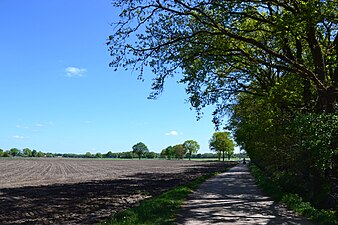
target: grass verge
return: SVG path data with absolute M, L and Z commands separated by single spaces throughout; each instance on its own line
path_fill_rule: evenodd
M 299 195 L 290 193 L 285 193 L 278 185 L 273 183 L 257 166 L 250 164 L 250 170 L 256 179 L 257 182 L 264 192 L 269 195 L 276 200 L 281 202 L 289 208 L 300 215 L 301 215 L 318 224 L 323 225 L 338 225 L 338 222 L 334 211 L 315 209 L 309 202 L 305 202 Z
M 158 196 L 142 201 L 137 207 L 131 208 L 121 212 L 114 215 L 112 219 L 102 224 L 107 225 L 107 224 L 114 225 L 141 225 L 139 224 L 148 225 L 167 225 L 175 223 L 177 211 L 181 208 L 184 201 L 188 194 L 192 193 L 193 190 L 197 189 L 200 184 L 219 173 L 215 172 L 217 173 L 213 173 L 199 177 L 193 181 L 185 185 L 179 186 L 168 191 Z

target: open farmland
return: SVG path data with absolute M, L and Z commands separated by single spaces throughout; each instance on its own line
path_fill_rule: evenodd
M 0 224 L 92 224 L 106 219 L 113 213 L 132 206 L 141 200 L 158 194 L 177 185 L 185 183 L 201 175 L 211 172 L 224 170 L 228 165 L 220 162 L 214 162 L 163 160 L 99 160 L 45 159 L 14 159 L 10 160 L 0 160 Z

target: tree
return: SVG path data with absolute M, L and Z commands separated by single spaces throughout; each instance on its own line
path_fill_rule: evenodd
M 174 146 L 173 147 L 173 151 L 175 155 L 176 158 L 179 159 L 183 159 L 186 154 L 187 153 L 185 148 L 184 148 L 183 144 L 178 144 Z
M 191 158 L 192 153 L 197 153 L 200 148 L 200 146 L 197 141 L 192 140 L 188 140 L 183 143 L 183 147 L 185 148 L 185 152 L 186 150 L 189 154 L 189 161 Z
M 84 156 L 86 158 L 92 158 L 93 156 L 90 152 L 86 152 Z
M 209 104 L 218 104 L 215 113 L 215 122 L 217 122 L 237 94 L 244 92 L 256 95 L 263 95 L 268 93 L 270 88 L 278 84 L 278 79 L 291 74 L 303 83 L 303 89 L 304 107 L 310 109 L 315 108 L 319 112 L 334 112 L 338 94 L 338 2 L 314 0 L 304 1 L 219 1 L 201 0 L 197 1 L 163 0 L 150 0 L 145 2 L 135 1 L 120 0 L 114 1 L 113 5 L 122 9 L 119 20 L 115 24 L 114 34 L 109 37 L 107 43 L 113 59 L 109 66 L 116 67 L 139 69 L 141 80 L 145 66 L 150 66 L 156 75 L 153 85 L 153 92 L 150 97 L 155 98 L 162 91 L 165 79 L 172 76 L 178 71 L 183 71 L 182 82 L 187 84 L 187 92 L 192 106 L 198 110 Z M 310 99 L 312 87 L 316 98 Z M 252 82 L 257 85 L 251 87 Z
M 297 89 L 298 85 L 294 83 L 294 97 L 290 96 L 290 92 L 286 92 L 281 89 L 277 89 L 273 90 L 270 96 L 258 98 L 244 94 L 239 97 L 238 104 L 233 108 L 234 112 L 230 120 L 230 127 L 233 131 L 235 140 L 248 154 L 252 162 L 268 172 L 279 185 L 287 192 L 296 192 L 305 199 L 320 207 L 330 208 L 329 202 L 335 202 L 334 195 L 336 185 L 334 176 L 335 177 L 337 173 L 337 159 L 338 153 L 333 146 L 337 146 L 338 122 L 338 116 L 333 114 L 300 113 L 295 110 L 286 110 L 278 106 L 279 99 L 282 98 L 289 105 L 297 105 L 299 100 L 297 97 Z
M 154 152 L 147 152 L 146 154 L 146 158 L 151 159 L 153 159 L 158 158 L 158 154 Z
M 225 155 L 226 153 L 229 160 L 232 154 L 233 156 L 234 150 L 234 146 L 235 146 L 234 142 L 230 139 L 230 134 L 227 132 L 215 132 L 209 142 L 210 149 L 217 152 L 222 152 L 223 156 L 223 160 L 224 162 Z
M 138 155 L 139 160 L 140 160 L 143 154 L 149 151 L 147 147 L 144 143 L 140 142 L 136 144 L 132 147 L 132 149 L 134 154 Z
M 3 157 L 4 153 L 4 150 L 2 149 L 0 149 L 0 157 Z
M 119 158 L 123 158 L 132 159 L 133 157 L 133 151 L 129 151 L 127 152 L 123 152 L 119 153 Z
M 167 158 L 165 151 L 165 149 L 163 149 L 160 154 L 160 157 L 163 158 Z
M 50 157 L 55 157 L 55 154 L 51 153 L 52 152 L 48 152 L 44 155 L 47 157 L 52 158 Z
M 22 151 L 24 156 L 31 157 L 32 157 L 32 150 L 31 150 L 28 148 L 24 148 Z
M 108 151 L 106 155 L 106 158 L 113 158 L 114 156 L 114 154 L 110 151 Z
M 173 148 L 172 146 L 168 146 L 168 147 L 162 150 L 161 155 L 165 156 L 166 158 L 170 160 L 171 159 L 175 157 L 175 153 Z
M 9 154 L 14 157 L 17 156 L 21 155 L 20 154 L 20 150 L 16 148 L 12 148 L 9 150 Z
M 37 157 L 37 152 L 38 154 L 37 150 L 33 149 L 32 152 L 32 157 Z
M 37 157 L 45 157 L 45 153 L 41 152 L 43 151 L 38 151 L 37 153 Z
M 189 102 L 196 109 L 198 117 L 202 109 L 208 105 L 215 105 L 213 122 L 218 127 L 226 114 L 230 114 L 232 130 L 236 139 L 254 161 L 258 162 L 265 171 L 270 170 L 272 175 L 292 184 L 308 183 L 304 190 L 311 188 L 311 184 L 319 184 L 323 187 L 313 191 L 313 196 L 323 196 L 327 190 L 335 191 L 338 160 L 338 133 L 336 132 L 338 88 L 338 1 L 328 0 L 271 1 L 255 0 L 240 1 L 234 0 L 217 1 L 205 0 L 184 1 L 178 0 L 156 0 L 138 1 L 116 0 L 113 5 L 121 8 L 120 19 L 115 24 L 115 29 L 107 42 L 112 58 L 111 66 L 117 68 L 128 68 L 139 71 L 139 78 L 142 79 L 144 69 L 150 66 L 155 75 L 150 98 L 156 98 L 162 91 L 167 78 L 179 75 L 180 82 L 185 84 Z
M 10 157 L 9 151 L 5 151 L 3 154 L 3 157 Z
M 103 157 L 101 153 L 96 153 L 95 156 L 97 158 L 102 158 Z

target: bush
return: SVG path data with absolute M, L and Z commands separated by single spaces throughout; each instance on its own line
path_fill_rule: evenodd
M 264 174 L 258 167 L 254 165 L 250 165 L 250 170 L 256 179 L 256 181 L 261 188 L 268 194 L 276 200 L 280 201 L 285 204 L 288 208 L 305 217 L 322 225 L 338 225 L 337 215 L 335 211 L 325 210 L 321 209 L 317 209 L 310 204 L 309 202 L 305 202 L 302 197 L 296 194 L 290 193 L 285 192 L 279 185 L 279 184 L 275 182 Z

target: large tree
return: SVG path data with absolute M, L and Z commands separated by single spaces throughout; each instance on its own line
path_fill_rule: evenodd
M 183 159 L 187 152 L 183 145 L 184 144 L 176 144 L 178 145 L 174 145 L 172 148 L 172 149 L 174 153 L 176 158 L 179 159 Z
M 304 113 L 286 110 L 277 106 L 280 97 L 290 104 L 297 105 L 300 100 L 296 98 L 301 93 L 293 92 L 285 92 L 284 88 L 274 90 L 277 93 L 272 93 L 269 98 L 259 98 L 245 94 L 241 95 L 238 100 L 238 104 L 233 108 L 234 111 L 230 120 L 229 128 L 233 131 L 236 142 L 247 152 L 250 157 L 251 161 L 268 173 L 272 178 L 276 182 L 287 192 L 296 192 L 305 199 L 320 207 L 329 208 L 334 207 L 337 201 L 337 195 L 335 194 L 337 186 L 338 156 L 337 146 L 338 138 L 338 116 L 333 114 Z M 299 87 L 295 83 L 294 91 Z
M 166 79 L 175 75 L 185 85 L 190 103 L 198 112 L 207 105 L 215 105 L 214 120 L 217 126 L 230 111 L 235 139 L 249 154 L 252 159 L 258 162 L 275 177 L 280 178 L 284 183 L 295 184 L 307 183 L 307 188 L 317 183 L 321 186 L 312 191 L 313 196 L 332 195 L 338 203 L 338 196 L 334 194 L 337 189 L 338 141 L 337 124 L 338 72 L 338 1 L 330 0 L 223 0 L 150 0 L 138 1 L 116 0 L 113 4 L 121 9 L 120 19 L 114 25 L 114 31 L 107 41 L 112 58 L 111 67 L 138 70 L 141 79 L 145 76 L 144 69 L 150 67 L 154 76 L 153 91 L 149 97 L 156 98 L 161 92 Z M 305 188 L 303 193 L 312 193 Z M 294 181 L 289 176 L 298 177 Z
M 188 140 L 183 143 L 183 147 L 185 148 L 186 152 L 190 153 L 189 154 L 189 160 L 190 160 L 193 153 L 197 153 L 200 148 L 200 146 L 197 141 L 192 140 Z
M 9 150 L 9 154 L 14 157 L 17 156 L 18 156 L 22 153 L 21 152 L 19 149 L 15 148 L 12 148 Z
M 169 160 L 173 158 L 175 155 L 175 154 L 174 150 L 172 146 L 169 146 L 167 147 L 161 151 L 161 155 L 167 157 L 168 160 L 169 158 Z
M 198 111 L 206 105 L 216 103 L 215 122 L 218 122 L 222 115 L 238 93 L 244 92 L 256 95 L 263 95 L 268 94 L 271 88 L 278 84 L 279 78 L 293 76 L 302 83 L 304 101 L 302 107 L 307 110 L 330 113 L 335 111 L 338 93 L 338 1 L 313 0 L 285 1 L 270 1 L 262 0 L 248 1 L 230 0 L 225 1 L 211 0 L 194 0 L 190 1 L 174 0 L 150 0 L 138 1 L 116 0 L 112 5 L 121 8 L 120 20 L 115 23 L 114 32 L 109 38 L 107 43 L 113 59 L 110 65 L 114 67 L 132 68 L 140 71 L 140 79 L 143 75 L 144 68 L 150 66 L 155 75 L 151 97 L 156 97 L 162 90 L 166 78 L 172 76 L 177 72 L 182 72 L 183 76 L 181 82 L 186 83 L 190 102 Z
M 233 156 L 235 144 L 234 143 L 230 137 L 230 133 L 226 132 L 215 132 L 209 142 L 209 146 L 211 150 L 217 152 L 221 152 L 223 156 L 223 162 L 225 158 L 225 156 L 226 154 L 229 160 L 232 154 Z
M 136 144 L 132 147 L 132 149 L 134 154 L 138 155 L 139 160 L 140 160 L 143 154 L 147 152 L 149 152 L 148 148 L 144 143 L 140 142 Z
M 32 150 L 28 148 L 24 148 L 22 151 L 24 156 L 31 157 L 32 157 Z

